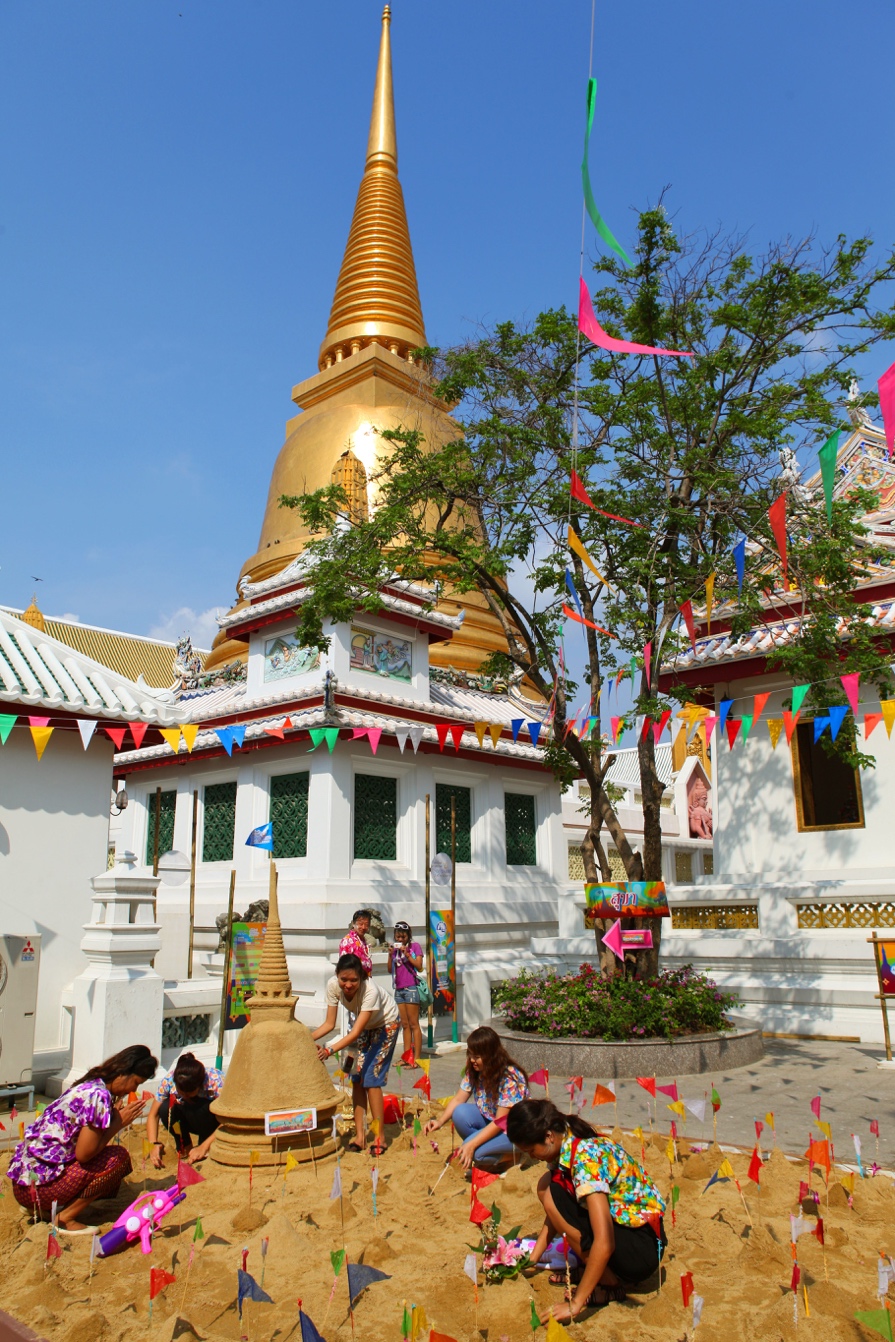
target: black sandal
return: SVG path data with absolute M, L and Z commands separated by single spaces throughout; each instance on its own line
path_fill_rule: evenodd
M 356 1140 L 348 1143 L 347 1149 L 356 1153 L 363 1154 L 366 1148 L 359 1144 Z
M 563 1269 L 549 1273 L 548 1280 L 550 1284 L 563 1286 L 567 1284 L 566 1271 Z M 568 1280 L 571 1285 L 578 1285 L 581 1279 L 582 1269 L 577 1268 L 570 1268 Z
M 601 1308 L 612 1302 L 624 1302 L 627 1298 L 626 1287 L 620 1285 L 598 1285 L 587 1299 L 584 1306 L 591 1308 Z M 604 1298 L 600 1299 L 596 1298 L 599 1292 L 603 1293 Z

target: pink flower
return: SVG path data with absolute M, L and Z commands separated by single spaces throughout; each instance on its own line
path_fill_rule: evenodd
M 498 1236 L 497 1247 L 493 1252 L 485 1257 L 484 1268 L 490 1268 L 498 1266 L 514 1266 L 518 1259 L 524 1256 L 526 1251 L 517 1241 L 507 1242 L 503 1236 Z

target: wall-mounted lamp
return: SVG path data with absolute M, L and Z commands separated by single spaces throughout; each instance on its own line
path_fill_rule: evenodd
M 118 815 L 122 813 L 128 806 L 129 799 L 125 789 L 121 788 L 114 798 L 111 808 L 111 814 Z

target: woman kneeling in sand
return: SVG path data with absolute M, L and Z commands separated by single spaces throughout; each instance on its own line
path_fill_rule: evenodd
M 357 1050 L 351 1075 L 356 1134 L 348 1149 L 363 1152 L 366 1144 L 366 1114 L 368 1101 L 373 1120 L 378 1124 L 378 1135 L 374 1141 L 373 1154 L 378 1155 L 383 1152 L 384 1108 L 382 1088 L 386 1082 L 399 1031 L 399 1015 L 397 1006 L 390 994 L 369 979 L 359 958 L 352 954 L 342 954 L 337 962 L 335 976 L 328 981 L 326 988 L 327 1015 L 323 1024 L 311 1033 L 315 1042 L 334 1031 L 339 1004 L 356 1017 L 348 1033 L 328 1047 L 318 1047 L 318 1057 L 325 1061 L 335 1052 L 354 1044 Z
M 138 1045 L 123 1050 L 92 1069 L 46 1108 L 41 1116 L 26 1129 L 24 1138 L 17 1146 L 7 1172 L 12 1182 L 15 1199 L 22 1207 L 47 1215 L 57 1203 L 59 1227 L 71 1231 L 84 1228 L 77 1219 L 94 1199 L 116 1196 L 123 1178 L 132 1171 L 131 1159 L 124 1145 L 109 1146 L 110 1141 L 139 1115 L 146 1101 L 122 1102 L 155 1074 L 159 1063 L 146 1046 Z
M 497 1121 L 505 1119 L 513 1106 L 526 1099 L 529 1093 L 526 1073 L 508 1054 L 496 1032 L 489 1027 L 478 1027 L 468 1035 L 466 1071 L 456 1095 L 450 1100 L 441 1116 L 425 1125 L 425 1134 L 431 1134 L 451 1121 L 463 1142 L 456 1156 L 463 1169 L 469 1169 L 473 1162 L 488 1169 L 510 1164 L 512 1144 Z
M 531 1255 L 532 1266 L 539 1261 L 552 1237 L 563 1234 L 584 1267 L 570 1276 L 575 1287 L 570 1301 L 552 1312 L 558 1322 L 568 1322 L 585 1308 L 625 1299 L 625 1283 L 634 1284 L 651 1276 L 659 1267 L 667 1241 L 663 1223 L 664 1201 L 641 1167 L 627 1153 L 623 1147 L 601 1137 L 592 1126 L 578 1116 L 563 1114 L 548 1100 L 526 1100 L 511 1109 L 507 1119 L 507 1133 L 514 1145 L 535 1159 L 546 1161 L 551 1167 L 538 1183 L 538 1195 L 544 1207 L 545 1221 Z M 565 1284 L 565 1272 L 557 1272 L 549 1278 L 555 1284 Z M 547 1323 L 550 1311 L 543 1314 L 540 1321 Z

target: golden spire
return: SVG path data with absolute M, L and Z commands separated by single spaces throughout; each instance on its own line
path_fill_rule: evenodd
M 45 632 L 46 628 L 45 617 L 37 605 L 35 592 L 29 607 L 18 617 L 25 623 L 41 632 Z
M 390 48 L 390 9 L 387 4 L 382 14 L 382 31 L 366 162 L 332 306 L 326 336 L 320 350 L 319 363 L 321 370 L 375 342 L 407 360 L 410 349 L 426 344 L 424 325 L 402 190 L 397 175 L 397 151 Z

